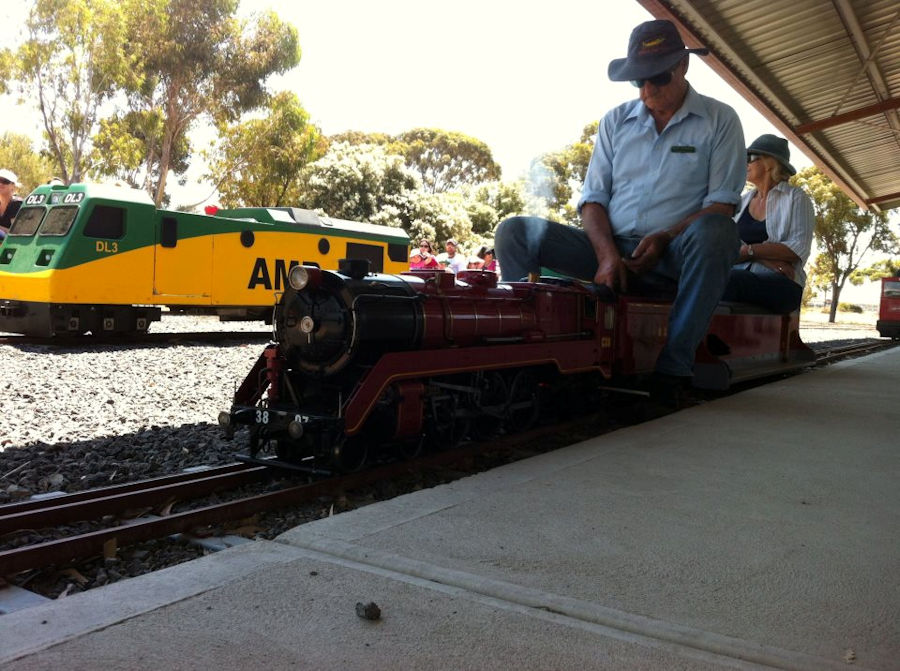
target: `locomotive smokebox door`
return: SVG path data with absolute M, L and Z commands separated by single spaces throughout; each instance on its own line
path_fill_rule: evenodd
M 350 277 L 355 280 L 362 280 L 369 272 L 369 261 L 366 259 L 339 259 L 339 272 L 344 275 Z

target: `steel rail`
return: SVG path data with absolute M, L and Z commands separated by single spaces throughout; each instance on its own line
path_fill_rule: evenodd
M 202 471 L 194 474 L 179 474 L 178 478 L 163 478 L 135 483 L 131 486 L 95 490 L 29 502 L 30 507 L 12 505 L 13 511 L 0 506 L 0 535 L 24 529 L 39 529 L 84 520 L 96 519 L 105 515 L 113 515 L 129 510 L 163 505 L 187 497 L 197 497 L 255 482 L 271 471 L 263 466 L 236 468 L 230 467 L 221 472 Z

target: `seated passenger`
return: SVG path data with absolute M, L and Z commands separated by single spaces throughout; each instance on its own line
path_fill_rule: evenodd
M 478 253 L 478 257 L 482 260 L 481 269 L 495 272 L 499 272 L 498 267 L 493 248 L 489 248 L 485 246 L 482 246 Z
M 432 247 L 430 243 L 427 239 L 422 239 L 419 244 L 418 248 L 412 250 L 410 257 L 410 269 L 442 269 L 443 266 L 439 263 L 433 253 Z
M 752 303 L 777 313 L 789 313 L 800 308 L 805 279 L 804 267 L 809 255 L 815 228 L 815 217 L 812 201 L 802 189 L 790 185 L 786 180 L 797 172 L 789 162 L 788 140 L 770 134 L 759 136 L 747 149 L 747 179 L 755 187 L 744 195 L 736 217 L 742 242 L 739 260 L 731 271 L 722 300 Z
M 663 19 L 641 23 L 631 34 L 626 58 L 612 60 L 607 69 L 610 80 L 632 82 L 640 96 L 614 108 L 601 119 L 578 208 L 583 227 L 566 226 L 533 217 L 514 217 L 501 222 L 496 232 L 495 245 L 504 280 L 516 281 L 543 267 L 573 277 L 625 291 L 638 282 L 659 284 L 678 289 L 669 316 L 666 344 L 658 357 L 650 384 L 651 399 L 665 405 L 679 406 L 692 377 L 696 349 L 706 332 L 738 254 L 739 238 L 733 217 L 745 178 L 741 159 L 745 146 L 740 120 L 732 107 L 696 92 L 686 79 L 690 53 L 707 54 L 707 49 L 687 49 L 674 24 Z
M 467 269 L 468 261 L 467 257 L 458 251 L 458 242 L 454 239 L 450 237 L 445 244 L 447 256 L 444 266 L 455 274 L 462 270 Z

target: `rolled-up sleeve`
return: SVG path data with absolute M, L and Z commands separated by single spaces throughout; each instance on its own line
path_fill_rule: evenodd
M 588 202 L 598 203 L 608 209 L 612 191 L 612 158 L 613 154 L 612 141 L 612 127 L 611 114 L 607 114 L 600 122 L 597 137 L 585 177 L 582 193 L 577 205 L 579 215 L 583 205 Z
M 815 229 L 815 214 L 813 204 L 810 198 L 802 189 L 794 187 L 788 196 L 781 201 L 778 214 L 781 218 L 780 226 L 782 239 L 778 241 L 790 248 L 799 258 L 804 265 L 809 256 Z
M 708 192 L 703 201 L 704 208 L 714 203 L 723 203 L 737 205 L 746 180 L 746 147 L 742 128 L 739 118 L 732 108 L 722 104 L 714 116 L 715 136 L 711 150 Z

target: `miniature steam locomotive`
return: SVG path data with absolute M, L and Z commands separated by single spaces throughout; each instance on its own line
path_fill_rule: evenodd
M 274 314 L 274 342 L 267 346 L 236 393 L 230 411 L 221 413 L 218 421 L 230 432 L 242 425 L 250 426 L 250 459 L 268 457 L 295 464 L 344 471 L 358 469 L 388 448 L 404 456 L 415 455 L 425 447 L 449 447 L 468 437 L 481 439 L 501 429 L 509 431 L 527 428 L 539 418 L 542 402 L 571 390 L 613 382 L 631 384 L 650 373 L 665 341 L 670 302 L 646 297 L 617 296 L 571 280 L 546 277 L 537 282 L 498 283 L 496 274 L 488 271 L 411 271 L 396 275 L 368 273 L 366 261 L 342 260 L 337 272 L 306 266 L 294 267 Z M 721 304 L 697 353 L 694 385 L 723 390 L 736 382 L 795 369 L 814 362 L 814 353 L 799 340 L 799 315 L 774 315 L 745 305 Z

